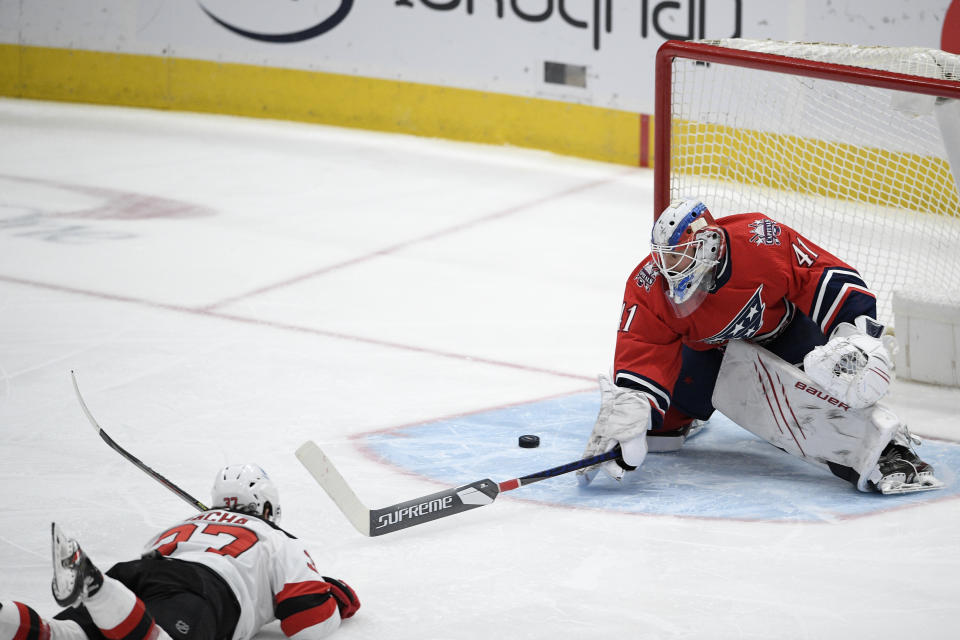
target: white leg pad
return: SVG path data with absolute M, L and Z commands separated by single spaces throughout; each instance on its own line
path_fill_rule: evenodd
M 777 447 L 816 466 L 830 470 L 829 462 L 851 468 L 860 476 L 856 487 L 861 491 L 870 491 L 867 482 L 884 448 L 893 439 L 900 426 L 900 420 L 880 403 L 864 409 L 853 409 L 823 391 L 800 370 L 760 347 L 743 341 L 733 341 L 727 345 L 712 399 L 713 405 L 735 423 Z

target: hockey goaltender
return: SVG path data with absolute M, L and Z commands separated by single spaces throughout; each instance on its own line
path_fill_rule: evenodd
M 641 465 L 648 451 L 675 451 L 718 410 L 744 428 L 784 450 L 853 483 L 860 490 L 893 494 L 941 488 L 932 467 L 919 458 L 913 447 L 920 442 L 894 414 L 878 402 L 886 393 L 891 379 L 891 361 L 881 339 L 884 328 L 876 319 L 876 298 L 857 271 L 798 232 L 758 211 L 714 218 L 705 203 L 692 198 L 672 202 L 653 224 L 650 253 L 633 271 L 627 281 L 616 344 L 612 379 L 600 376 L 602 404 L 583 458 L 620 447 L 620 457 L 577 472 L 581 484 L 588 484 L 600 468 L 617 480 Z

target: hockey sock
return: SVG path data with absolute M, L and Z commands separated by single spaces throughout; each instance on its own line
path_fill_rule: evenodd
M 120 582 L 108 576 L 104 576 L 103 584 L 96 594 L 84 598 L 83 602 L 92 620 L 109 640 L 146 640 L 169 639 L 169 635 L 156 625 L 154 619 L 146 609 L 144 604 L 136 595 Z
M 61 620 L 57 619 L 45 620 L 32 608 L 22 603 L 11 601 L 0 601 L 0 640 L 88 640 L 88 637 L 80 625 L 72 620 Z
M 27 605 L 17 602 L 6 600 L 0 602 L 0 640 L 49 640 L 50 636 L 49 625 L 37 612 Z

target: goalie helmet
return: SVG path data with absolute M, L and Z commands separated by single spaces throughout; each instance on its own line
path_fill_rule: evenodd
M 712 283 L 713 268 L 720 262 L 725 249 L 724 236 L 706 205 L 697 199 L 674 200 L 662 213 L 654 223 L 651 240 L 651 257 L 665 281 L 667 297 L 677 306 L 692 303 L 695 293 L 707 289 Z
M 273 523 L 279 522 L 281 512 L 277 488 L 263 469 L 255 464 L 227 465 L 217 473 L 212 491 L 212 503 L 214 508 L 225 508 L 229 510 L 255 515 Z

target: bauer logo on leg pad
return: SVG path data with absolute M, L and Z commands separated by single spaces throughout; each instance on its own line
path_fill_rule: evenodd
M 840 400 L 813 386 L 801 381 L 796 381 L 794 386 L 799 390 L 804 391 L 809 394 L 813 395 L 825 401 L 829 404 L 836 406 L 846 411 L 851 407 Z

